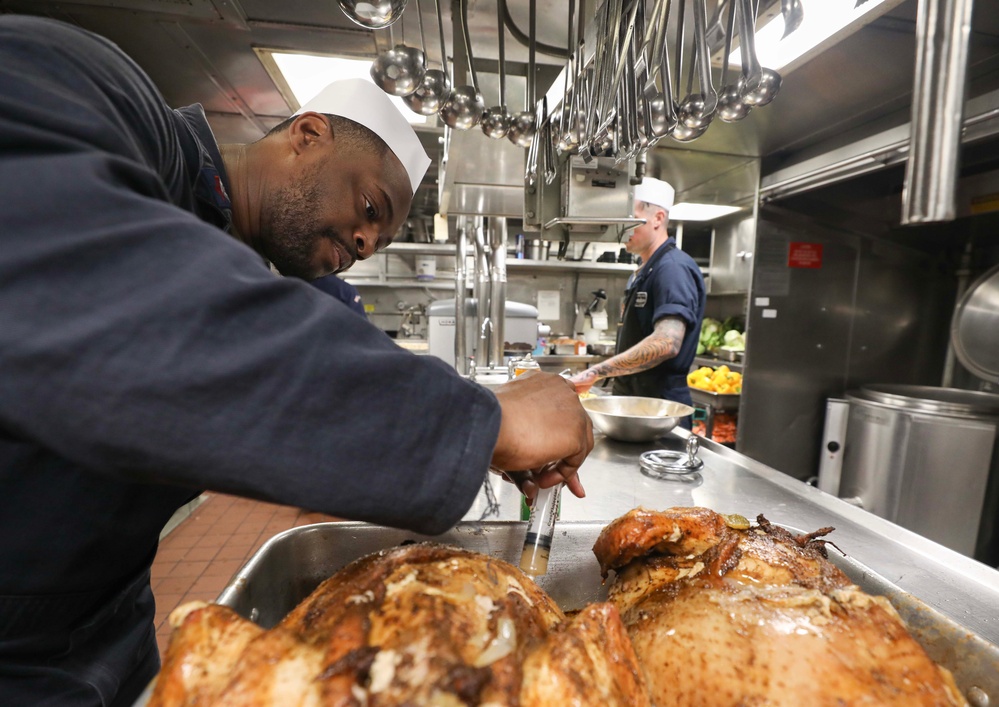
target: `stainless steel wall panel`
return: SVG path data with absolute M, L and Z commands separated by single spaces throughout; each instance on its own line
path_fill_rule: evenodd
M 798 230 L 763 220 L 757 226 L 756 250 L 775 247 L 786 253 L 791 241 L 805 241 L 823 245 L 822 268 L 810 269 L 787 268 L 786 255 L 783 267 L 789 280 L 789 293 L 775 296 L 756 286 L 776 265 L 756 263 L 747 326 L 748 347 L 738 430 L 738 450 L 799 479 L 808 479 L 816 474 L 826 398 L 840 396 L 848 373 L 847 364 L 853 316 L 853 301 L 859 243 L 855 237 L 835 237 L 818 229 Z

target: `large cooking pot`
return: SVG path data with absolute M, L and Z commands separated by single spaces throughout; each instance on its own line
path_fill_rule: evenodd
M 971 285 L 958 304 L 952 321 L 951 338 L 956 356 L 967 369 L 983 380 L 999 383 L 999 266 L 995 266 Z

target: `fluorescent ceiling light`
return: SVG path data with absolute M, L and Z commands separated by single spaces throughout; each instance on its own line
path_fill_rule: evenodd
M 371 61 L 310 54 L 271 52 L 271 56 L 298 102 L 302 105 L 315 96 L 332 81 L 356 78 L 360 78 L 371 81 L 370 73 Z M 427 117 L 414 112 L 405 105 L 400 97 L 389 96 L 398 109 L 411 124 L 420 125 L 427 123 Z
M 710 221 L 735 212 L 740 210 L 739 207 L 721 205 L 698 203 L 685 202 L 683 203 L 675 204 L 669 212 L 669 219 L 673 221 Z
M 848 27 L 857 23 L 864 17 L 883 4 L 886 0 L 868 0 L 863 4 L 856 7 L 856 0 L 822 0 L 803 5 L 804 17 L 800 25 L 786 37 L 782 38 L 784 27 L 783 15 L 779 13 L 756 33 L 756 47 L 759 60 L 763 67 L 780 70 L 812 49 L 824 43 L 829 46 L 849 34 L 845 31 L 838 37 L 833 37 Z M 741 54 L 738 48 L 730 54 L 730 63 L 735 66 L 741 66 Z M 891 6 L 882 9 L 887 11 Z

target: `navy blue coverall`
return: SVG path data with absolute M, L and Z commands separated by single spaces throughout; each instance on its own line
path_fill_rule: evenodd
M 501 411 L 493 393 L 460 378 L 442 361 L 405 352 L 371 324 L 301 280 L 277 277 L 256 253 L 226 233 L 228 178 L 201 108 L 169 110 L 148 77 L 112 43 L 67 24 L 22 16 L 0 15 L 0 698 L 0 705 L 129 705 L 157 668 L 149 574 L 160 531 L 175 509 L 204 488 L 299 506 L 335 515 L 430 533 L 441 533 L 460 519 L 480 487 L 498 434 Z
M 653 252 L 648 261 L 634 276 L 626 290 L 623 320 L 618 332 L 616 351 L 621 353 L 653 333 L 655 322 L 666 316 L 678 316 L 685 322 L 686 331 L 680 350 L 676 356 L 650 369 L 634 374 L 614 378 L 613 394 L 660 398 L 693 405 L 686 379 L 695 355 L 706 303 L 705 285 L 699 267 L 691 257 L 676 247 L 676 240 L 671 236 Z M 682 424 L 689 428 L 689 418 L 684 418 Z

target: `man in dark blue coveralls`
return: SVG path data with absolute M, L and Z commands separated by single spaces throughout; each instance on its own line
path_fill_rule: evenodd
M 167 107 L 149 77 L 110 42 L 66 23 L 0 14 L 0 706 L 130 705 L 159 668 L 149 571 L 163 526 L 176 509 L 206 488 L 429 534 L 445 532 L 468 512 L 491 465 L 510 471 L 556 465 L 532 480 L 543 488 L 563 480 L 581 496 L 577 470 L 592 447 L 592 428 L 572 386 L 554 374 L 538 374 L 491 391 L 462 378 L 438 358 L 410 354 L 341 303 L 301 281 L 344 270 L 390 243 L 406 216 L 429 161 L 414 132 L 380 89 L 365 81 L 337 82 L 262 139 L 249 145 L 217 145 L 200 104 L 176 110 Z
M 615 395 L 652 397 L 692 404 L 686 377 L 695 355 L 706 302 L 705 284 L 699 268 L 691 257 L 676 247 L 676 240 L 667 233 L 668 217 L 675 195 L 673 187 L 664 181 L 647 177 L 635 189 L 634 215 L 646 222 L 633 229 L 626 245 L 628 252 L 639 255 L 641 264 L 626 289 L 623 319 L 618 331 L 616 355 L 570 378 L 580 392 L 587 390 L 600 379 L 615 377 L 613 391 Z M 689 430 L 691 424 L 688 416 L 680 422 Z

